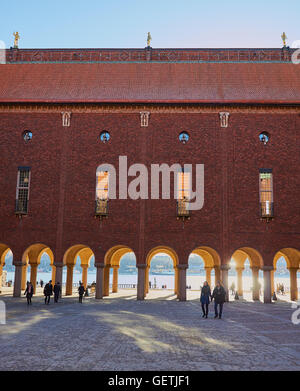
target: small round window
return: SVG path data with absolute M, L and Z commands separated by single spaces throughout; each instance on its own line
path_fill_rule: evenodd
M 33 136 L 31 131 L 27 130 L 23 132 L 23 138 L 25 142 L 28 142 L 32 140 L 32 136 Z
M 180 132 L 179 139 L 182 144 L 186 144 L 189 140 L 189 134 L 186 132 L 182 132 L 181 134 Z
M 105 131 L 103 131 L 100 135 L 100 139 L 103 143 L 107 143 L 110 139 L 110 135 L 109 132 Z
M 269 142 L 270 137 L 269 133 L 265 132 L 261 132 L 259 135 L 259 138 L 261 142 L 265 145 Z

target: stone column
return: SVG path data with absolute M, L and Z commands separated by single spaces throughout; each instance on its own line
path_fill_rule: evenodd
M 174 292 L 176 296 L 177 294 L 177 298 L 179 294 L 178 286 L 179 286 L 178 282 L 179 278 L 179 271 L 177 266 L 173 269 L 175 269 L 175 274 L 174 279 L 175 277 Z
M 259 268 L 257 267 L 252 267 L 252 280 L 253 286 L 252 297 L 254 301 L 260 299 L 259 290 Z
M 103 299 L 104 281 L 104 269 L 105 265 L 101 263 L 95 263 L 95 267 L 97 268 L 96 281 L 96 287 L 95 298 L 98 299 Z
M 63 264 L 55 264 L 54 269 L 55 267 L 55 282 L 59 282 L 62 287 L 63 279 Z M 53 273 L 53 268 L 52 271 Z
M 85 289 L 86 289 L 87 285 L 88 269 L 88 265 L 81 265 L 82 269 L 82 282 Z
M 112 291 L 113 293 L 117 293 L 118 291 L 118 272 L 119 266 L 113 266 L 113 278 Z
M 2 286 L 2 280 L 3 266 L 5 265 L 1 264 L 0 267 L 0 289 Z
M 150 270 L 150 266 L 147 266 L 145 272 L 145 297 L 149 292 L 149 278 Z
M 67 273 L 66 290 L 66 296 L 68 296 L 72 295 L 73 291 L 73 273 L 74 265 L 67 265 Z
M 298 296 L 297 277 L 297 272 L 298 268 L 296 267 L 290 267 L 289 269 L 288 267 L 290 274 L 290 297 L 291 301 L 296 301 L 298 300 Z
M 21 286 L 21 290 L 25 290 L 26 289 L 27 275 L 27 266 L 28 268 L 27 264 L 25 265 L 23 265 L 22 270 L 22 277 Z
M 137 294 L 137 300 L 144 300 L 145 296 L 145 283 L 146 279 L 145 276 L 147 264 L 137 264 L 138 272 Z
M 109 296 L 109 287 L 110 271 L 110 265 L 105 265 L 104 270 L 104 285 L 103 296 L 105 297 Z
M 271 303 L 272 296 L 271 287 L 271 271 L 273 270 L 273 266 L 265 266 L 262 268 L 264 272 L 264 303 Z
M 23 265 L 20 261 L 20 263 L 14 263 L 15 269 L 14 288 L 13 293 L 13 297 L 19 297 L 21 296 L 21 292 L 22 274 L 22 269 Z
M 179 265 L 181 264 L 177 265 L 179 276 L 178 280 L 179 284 L 178 289 L 178 296 L 179 301 L 186 301 L 186 271 L 188 267 L 188 265 Z
M 56 280 L 56 268 L 54 264 L 52 265 L 51 266 L 52 270 L 52 274 L 51 278 L 53 287 L 54 287 Z
M 211 285 L 211 272 L 213 268 L 211 267 L 205 267 L 206 275 L 206 280 L 208 283 L 210 287 Z
M 224 288 L 226 292 L 226 301 L 229 301 L 228 281 L 228 271 L 230 270 L 230 266 L 226 264 L 225 265 L 221 265 L 221 280 Z
M 215 271 L 215 287 L 217 284 L 217 282 L 221 280 L 221 277 L 220 266 L 216 266 L 214 267 Z
M 237 291 L 239 296 L 243 296 L 243 285 L 242 276 L 244 268 L 236 267 L 237 277 Z
M 275 290 L 274 275 L 275 270 L 271 270 L 270 272 L 271 276 L 271 291 L 272 295 L 274 294 Z
M 37 280 L 37 271 L 38 265 L 36 264 L 31 264 L 30 267 L 31 268 L 30 273 L 30 282 L 31 282 L 33 286 L 33 290 L 35 294 L 36 292 Z

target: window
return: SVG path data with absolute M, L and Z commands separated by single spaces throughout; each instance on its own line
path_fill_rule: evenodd
M 107 143 L 110 139 L 110 133 L 106 131 L 103 131 L 100 135 L 100 139 L 103 143 Z
M 23 214 L 27 214 L 28 212 L 29 189 L 30 187 L 30 168 L 28 167 L 19 167 L 18 170 L 17 186 L 16 193 L 16 207 L 15 212 L 20 215 Z
M 273 216 L 273 180 L 272 169 L 260 169 L 259 185 L 260 187 L 260 207 L 261 217 L 264 218 L 272 218 Z
M 263 132 L 259 134 L 259 139 L 265 146 L 269 141 L 270 137 L 269 133 L 265 132 Z
M 96 215 L 99 216 L 106 216 L 108 213 L 108 202 L 109 180 L 109 172 L 107 171 L 97 171 L 97 175 L 96 194 Z
M 26 143 L 27 143 L 32 140 L 32 136 L 33 136 L 31 131 L 27 130 L 23 132 L 23 138 Z
M 190 188 L 191 173 L 182 171 L 177 173 L 177 216 L 182 217 L 187 216 L 187 218 L 190 214 L 189 210 Z
M 186 132 L 182 132 L 181 134 L 180 132 L 179 139 L 182 144 L 186 144 L 189 140 L 189 134 Z

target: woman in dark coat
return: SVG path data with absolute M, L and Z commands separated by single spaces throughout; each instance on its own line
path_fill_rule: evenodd
M 27 286 L 25 291 L 24 294 L 25 296 L 26 294 L 27 301 L 27 305 L 32 304 L 31 299 L 33 295 L 33 286 L 31 282 L 27 282 Z
M 203 315 L 203 319 L 204 317 L 207 318 L 208 316 L 208 307 L 210 302 L 211 292 L 210 286 L 209 286 L 207 281 L 205 281 L 203 286 L 201 290 L 201 295 L 200 300 L 202 307 Z
M 226 292 L 220 281 L 218 281 L 217 285 L 214 289 L 212 296 L 212 297 L 215 301 L 215 318 L 219 317 L 219 319 L 221 319 L 223 310 L 223 305 L 226 300 Z M 218 305 L 219 307 L 219 313 L 218 310 Z

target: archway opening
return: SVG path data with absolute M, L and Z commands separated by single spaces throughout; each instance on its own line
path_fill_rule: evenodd
M 279 299 L 284 300 L 289 300 L 294 301 L 298 300 L 299 294 L 299 286 L 300 286 L 298 277 L 299 275 L 300 255 L 300 251 L 293 248 L 284 248 L 277 252 L 274 257 L 273 262 L 274 270 L 271 275 L 271 279 L 272 293 L 275 292 Z
M 3 294 L 8 294 L 11 290 L 12 284 L 13 286 L 14 276 L 14 271 L 15 267 L 13 265 L 13 254 L 11 250 L 8 246 L 4 244 L 0 244 L 0 293 Z
M 178 267 L 178 256 L 174 250 L 168 247 L 159 246 L 150 251 L 146 259 L 145 288 L 145 298 L 148 293 L 150 293 L 148 298 L 153 299 L 163 298 L 174 299 L 174 295 L 178 296 L 179 283 L 178 278 L 179 278 Z
M 233 253 L 230 263 L 230 268 L 228 281 L 229 291 L 229 298 L 232 300 L 240 299 L 249 300 L 259 300 L 262 294 L 263 278 L 260 270 L 263 266 L 263 261 L 261 256 L 257 250 L 247 247 L 242 247 Z
M 117 245 L 108 250 L 105 256 L 104 280 L 103 293 L 103 297 L 108 296 L 112 293 L 119 293 L 119 290 L 134 290 L 134 296 L 136 296 L 137 282 L 136 256 L 132 249 L 127 246 L 121 245 Z
M 95 280 L 95 276 L 91 272 L 94 270 L 94 262 L 93 264 L 94 255 L 93 251 L 88 247 L 84 245 L 75 245 L 68 249 L 64 255 L 63 262 L 66 267 L 66 271 L 63 275 L 63 286 L 65 283 L 65 292 L 66 296 L 70 296 L 78 293 L 73 289 L 77 289 L 80 281 L 86 289 L 89 283 L 89 278 L 94 280 Z M 88 273 L 89 269 L 91 273 L 90 277 L 89 277 Z

